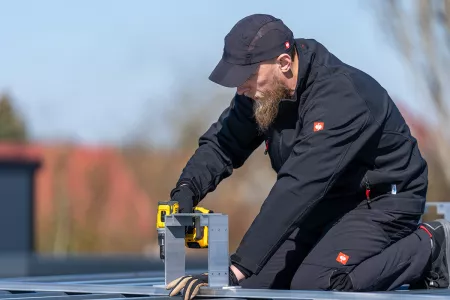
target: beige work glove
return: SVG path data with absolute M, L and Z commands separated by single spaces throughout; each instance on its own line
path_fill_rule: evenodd
M 166 289 L 171 291 L 168 296 L 174 296 L 178 294 L 182 289 L 183 300 L 190 300 L 194 298 L 198 293 L 200 287 L 208 285 L 208 273 L 205 273 L 197 275 L 189 275 L 183 276 L 174 280 L 168 284 L 167 283 Z

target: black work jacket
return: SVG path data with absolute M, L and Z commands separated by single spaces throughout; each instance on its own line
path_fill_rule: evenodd
M 246 160 L 263 142 L 267 142 L 267 153 L 273 168 L 277 173 L 277 180 L 235 253 L 231 257 L 231 261 L 239 264 L 257 274 L 284 240 L 311 214 L 316 214 L 308 220 L 332 219 L 367 200 L 366 193 L 373 208 L 377 206 L 393 211 L 423 213 L 427 183 L 427 164 L 420 154 L 416 140 L 396 106 L 384 88 L 375 80 L 365 73 L 342 62 L 321 44 L 314 40 L 296 39 L 299 58 L 299 67 L 297 88 L 293 99 L 282 99 L 276 121 L 267 132 L 260 134 L 254 119 L 251 99 L 236 94 L 219 118 L 199 139 L 199 147 L 184 168 L 177 184 L 187 183 L 195 193 L 198 202 L 214 189 L 223 179 L 231 175 L 234 169 L 242 166 Z M 314 209 L 323 203 L 327 203 L 321 210 Z M 395 192 L 390 191 L 394 183 Z

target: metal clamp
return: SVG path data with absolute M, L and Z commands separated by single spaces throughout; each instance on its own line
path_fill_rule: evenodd
M 220 213 L 210 213 L 206 214 L 198 213 L 180 213 L 176 214 L 167 215 L 165 221 L 165 284 L 185 275 L 186 268 L 185 264 L 186 260 L 185 237 L 186 227 L 193 225 L 193 217 L 195 223 L 201 226 L 208 226 L 208 283 L 209 287 L 223 287 L 228 286 L 229 280 L 229 271 L 228 216 Z

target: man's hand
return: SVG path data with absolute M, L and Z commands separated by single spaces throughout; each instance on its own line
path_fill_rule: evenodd
M 204 273 L 199 275 L 191 275 L 183 276 L 170 282 L 166 287 L 166 289 L 172 289 L 168 296 L 176 296 L 183 288 L 183 300 L 190 300 L 196 296 L 201 286 L 208 286 L 208 273 Z
M 171 197 L 171 200 L 174 201 L 178 202 L 179 206 L 179 213 L 191 213 L 193 212 L 193 208 L 194 194 L 189 187 L 185 185 L 182 185 L 173 190 Z
M 198 293 L 200 287 L 208 285 L 208 273 L 203 273 L 199 275 L 191 275 L 183 276 L 170 282 L 166 287 L 167 290 L 172 289 L 168 296 L 174 296 L 178 294 L 182 289 L 183 300 L 190 300 L 195 297 Z M 236 276 L 235 272 L 230 267 L 229 272 L 229 286 L 239 286 L 239 281 Z M 244 275 L 239 272 L 242 276 Z

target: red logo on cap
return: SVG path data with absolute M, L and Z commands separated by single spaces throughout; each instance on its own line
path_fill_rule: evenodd
M 289 49 L 290 45 L 289 41 L 286 41 L 285 44 L 286 49 Z

